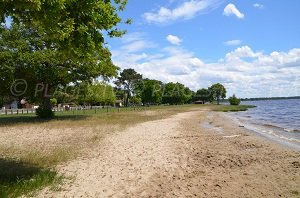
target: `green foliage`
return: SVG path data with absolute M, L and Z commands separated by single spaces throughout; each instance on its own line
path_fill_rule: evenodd
M 140 96 L 144 104 L 161 104 L 162 100 L 163 90 L 163 84 L 162 82 L 157 80 L 144 79 L 138 83 L 135 88 L 135 90 L 136 94 Z
M 79 94 L 78 98 L 78 102 L 82 104 L 96 105 L 105 104 L 114 104 L 116 97 L 113 89 L 110 85 L 103 83 L 89 84 L 85 84 L 83 83 L 79 85 L 80 87 L 81 92 Z
M 57 105 L 57 99 L 56 98 L 52 98 L 51 100 L 50 98 L 50 104 L 53 106 Z
M 215 111 L 228 112 L 246 111 L 250 108 L 254 108 L 257 106 L 247 105 L 221 105 L 219 106 L 214 108 Z
M 164 89 L 162 101 L 165 104 L 183 104 L 187 103 L 191 101 L 193 96 L 193 92 L 188 88 L 183 85 L 184 84 L 169 82 L 171 83 L 167 83 L 164 87 Z
M 53 113 L 52 109 L 46 108 L 42 106 L 40 106 L 40 107 L 36 109 L 36 115 L 40 118 L 45 119 L 49 119 L 54 117 L 54 111 Z
M 196 93 L 193 99 L 195 101 L 200 101 L 198 100 L 205 102 L 203 103 L 207 102 L 211 102 L 213 100 L 212 95 L 208 89 L 202 88 L 203 89 L 199 89 Z
M 54 92 L 53 97 L 55 97 L 57 100 L 57 104 L 63 104 L 75 102 L 76 100 L 77 95 L 75 91 L 74 93 L 72 87 L 69 88 L 71 89 L 59 89 Z
M 240 99 L 235 96 L 235 95 L 234 93 L 232 97 L 228 97 L 230 98 L 228 99 L 230 103 L 230 105 L 239 105 L 241 101 Z
M 130 103 L 132 103 L 134 105 L 141 105 L 142 101 L 142 99 L 136 96 L 132 96 L 130 99 Z
M 128 106 L 129 102 L 129 100 L 135 87 L 138 83 L 138 82 L 142 80 L 142 75 L 138 73 L 133 69 L 129 68 L 131 69 L 124 69 L 120 74 L 120 75 L 115 82 L 115 83 L 119 89 L 121 89 L 125 90 L 126 94 L 125 99 L 126 99 L 125 106 Z
M 0 1 L 0 18 L 1 22 L 4 22 L 6 16 L 11 16 L 13 20 L 19 24 L 21 23 L 28 27 L 41 27 L 51 41 L 65 47 L 66 48 L 61 50 L 67 54 L 71 53 L 78 54 L 92 54 L 96 48 L 103 48 L 104 39 L 103 32 L 106 32 L 109 36 L 114 37 L 123 35 L 125 31 L 118 29 L 117 25 L 123 21 L 118 15 L 120 11 L 124 10 L 127 2 L 127 0 L 93 0 L 85 1 L 71 0 L 73 1 L 57 0 L 46 1 L 44 0 L 26 0 L 22 1 Z
M 119 68 L 112 63 L 110 52 L 105 44 L 104 37 L 105 32 L 111 37 L 118 37 L 124 34 L 124 31 L 118 29 L 117 26 L 122 20 L 118 15 L 119 11 L 124 10 L 127 1 L 123 0 L 107 1 L 98 0 L 82 1 L 73 1 L 55 0 L 51 1 L 37 0 L 32 1 L 27 0 L 23 1 L 0 1 L 0 18 L 1 22 L 5 21 L 5 17 L 11 16 L 13 20 L 11 28 L 8 28 L 2 23 L 0 27 L 0 96 L 6 96 L 10 94 L 10 86 L 15 79 L 24 79 L 27 84 L 27 91 L 21 96 L 33 102 L 43 104 L 44 100 L 48 100 L 48 94 L 52 95 L 58 86 L 65 86 L 82 81 L 86 81 L 90 82 L 97 77 L 101 76 L 105 79 L 116 76 Z
M 117 67 L 113 65 L 110 59 L 110 54 L 107 49 L 103 48 L 99 49 L 92 54 L 88 58 L 84 58 L 84 54 L 82 54 L 83 58 L 79 60 L 74 56 L 65 56 L 57 49 L 60 47 L 58 44 L 52 43 L 43 36 L 38 36 L 43 33 L 36 29 L 30 29 L 14 24 L 11 29 L 3 29 L 0 39 L 0 57 L 1 57 L 8 53 L 11 58 L 4 58 L 0 65 L 7 68 L 5 71 L 0 71 L 7 77 L 12 76 L 16 79 L 25 79 L 28 85 L 27 90 L 23 96 L 31 99 L 31 101 L 38 102 L 42 101 L 45 93 L 52 95 L 58 85 L 65 86 L 72 82 L 75 83 L 79 80 L 82 81 L 89 81 L 101 75 L 105 77 L 111 77 L 116 75 Z M 11 80 L 7 79 L 3 79 L 6 85 L 4 88 L 8 89 Z M 11 74 L 6 74 L 7 72 L 11 72 Z M 50 49 L 52 45 L 54 49 Z
M 219 83 L 215 83 L 217 84 L 214 84 L 210 87 L 208 89 L 211 94 L 212 98 L 217 101 L 217 104 L 219 104 L 221 99 L 224 99 L 226 96 L 226 91 L 225 87 L 221 84 Z

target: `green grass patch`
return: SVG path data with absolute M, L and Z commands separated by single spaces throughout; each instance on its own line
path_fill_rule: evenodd
M 229 112 L 247 111 L 250 108 L 254 108 L 257 106 L 247 105 L 220 105 L 213 107 L 213 109 L 214 111 Z
M 55 112 L 54 118 L 50 119 L 42 119 L 37 117 L 34 113 L 26 114 L 16 114 L 0 115 L 0 127 L 4 126 L 27 125 L 48 123 L 52 123 L 56 121 L 72 122 L 73 121 L 77 122 L 80 121 L 86 121 L 86 119 L 93 117 L 102 118 L 109 117 L 109 115 L 121 115 L 125 113 L 128 114 L 134 114 L 140 112 L 149 110 L 160 111 L 169 111 L 180 112 L 195 106 L 196 105 L 171 105 L 167 106 L 161 105 L 156 106 L 144 107 L 129 107 L 115 108 L 113 107 L 109 108 L 105 108 L 85 110 L 81 110 L 75 111 L 75 110 Z M 112 120 L 115 121 L 117 120 Z
M 57 173 L 46 168 L 40 168 L 33 165 L 6 159 L 0 159 L 0 197 L 7 198 L 14 197 L 18 197 L 22 195 L 31 195 L 38 190 L 43 188 L 43 187 L 55 185 L 59 183 L 62 179 L 62 177 L 57 175 Z

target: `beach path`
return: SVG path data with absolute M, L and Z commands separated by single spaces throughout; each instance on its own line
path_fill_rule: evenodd
M 101 143 L 86 154 L 58 167 L 59 172 L 72 178 L 63 183 L 58 190 L 44 189 L 39 193 L 38 197 L 266 197 L 293 197 L 298 195 L 300 177 L 299 170 L 299 153 L 280 147 L 254 136 L 249 135 L 245 129 L 241 128 L 219 113 L 212 112 L 205 110 L 180 113 L 168 118 L 139 124 L 119 132 L 107 136 Z

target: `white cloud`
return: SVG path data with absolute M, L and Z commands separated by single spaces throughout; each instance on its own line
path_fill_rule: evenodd
M 244 14 L 239 11 L 236 7 L 235 5 L 230 3 L 230 4 L 227 5 L 224 9 L 224 10 L 223 14 L 226 16 L 228 16 L 235 15 L 237 18 L 242 19 L 244 18 Z
M 263 9 L 264 7 L 264 5 L 258 3 L 254 3 L 256 4 L 253 4 L 253 7 L 260 9 Z
M 270 55 L 260 56 L 259 57 L 257 61 L 258 64 L 263 65 L 272 65 L 274 66 L 287 68 L 290 67 L 300 67 L 300 49 L 296 48 L 295 49 L 291 49 L 288 53 L 282 52 L 278 52 L 276 51 L 271 53 Z
M 255 58 L 260 56 L 262 54 L 259 52 L 255 53 L 249 46 L 244 46 L 240 47 L 231 52 L 227 53 L 226 56 L 225 55 L 227 61 L 230 60 L 235 60 L 233 59 L 237 60 L 241 58 Z
M 162 24 L 171 22 L 176 20 L 183 19 L 189 19 L 193 18 L 198 14 L 203 13 L 216 8 L 217 7 L 218 7 L 223 0 L 188 0 L 190 1 L 186 1 L 177 7 L 173 9 L 164 7 L 160 7 L 158 11 L 144 13 L 143 17 L 144 17 L 147 22 L 152 23 L 157 23 Z
M 136 52 L 151 48 L 155 47 L 156 45 L 152 42 L 145 39 L 145 35 L 143 33 L 139 32 L 132 32 L 134 33 L 126 34 L 123 38 L 122 36 L 121 41 L 124 45 L 121 48 L 121 50 L 128 52 Z
M 239 45 L 243 42 L 240 40 L 231 40 L 224 42 L 225 45 L 232 46 Z
M 131 32 L 133 33 L 126 34 L 122 37 L 121 38 L 121 42 L 124 43 L 129 43 L 135 41 L 142 40 L 144 37 L 145 36 L 144 33 L 140 32 Z
M 209 62 L 205 62 L 193 53 L 179 46 L 173 46 L 162 48 L 157 48 L 154 54 L 142 52 L 136 53 L 125 52 L 121 50 L 112 51 L 114 63 L 122 68 L 133 68 L 137 71 L 143 74 L 144 77 L 156 79 L 166 82 L 179 82 L 189 87 L 194 90 L 207 87 L 214 83 L 220 82 L 225 85 L 228 91 L 228 96 L 235 93 L 240 97 L 256 97 L 285 96 L 300 95 L 300 48 L 292 49 L 286 52 L 279 52 L 275 51 L 268 54 L 251 49 L 251 47 L 245 45 L 225 54 L 221 61 Z
M 172 35 L 168 35 L 166 38 L 171 44 L 176 45 L 180 45 L 182 41 L 179 37 Z

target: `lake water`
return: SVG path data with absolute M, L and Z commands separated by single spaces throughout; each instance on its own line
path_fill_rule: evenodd
M 272 100 L 250 101 L 243 101 L 242 104 L 253 105 L 257 106 L 256 108 L 252 108 L 245 112 L 241 112 L 231 113 L 235 117 L 246 127 L 262 135 L 272 139 L 279 142 L 300 150 L 300 99 L 290 99 L 288 100 Z

